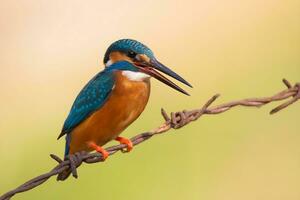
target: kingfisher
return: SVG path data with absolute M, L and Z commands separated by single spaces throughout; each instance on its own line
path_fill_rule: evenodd
M 58 139 L 66 134 L 65 157 L 78 152 L 85 151 L 87 152 L 96 151 L 102 154 L 104 160 L 110 155 L 102 146 L 112 140 L 115 140 L 122 144 L 126 144 L 126 152 L 132 151 L 133 146 L 132 142 L 127 138 L 119 136 L 128 126 L 138 118 L 145 108 L 149 98 L 150 92 L 150 78 L 152 77 L 160 81 L 174 89 L 186 95 L 190 95 L 186 91 L 181 88 L 162 74 L 163 73 L 177 80 L 190 87 L 193 86 L 179 75 L 158 61 L 151 50 L 145 45 L 135 40 L 129 39 L 122 39 L 112 43 L 108 48 L 104 56 L 104 70 L 95 75 L 83 88 L 77 96 L 65 121 L 61 132 Z M 60 179 L 64 179 L 61 175 Z

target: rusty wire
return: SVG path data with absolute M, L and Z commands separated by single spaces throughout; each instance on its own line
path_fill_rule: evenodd
M 166 132 L 171 129 L 178 129 L 198 119 L 205 114 L 219 114 L 229 110 L 230 109 L 237 106 L 259 107 L 275 101 L 279 101 L 290 98 L 292 98 L 270 111 L 271 115 L 285 108 L 300 99 L 300 82 L 292 86 L 287 80 L 283 79 L 283 82 L 286 86 L 288 88 L 270 97 L 258 98 L 252 98 L 229 102 L 218 106 L 210 107 L 211 105 L 219 96 L 218 94 L 209 99 L 205 105 L 202 108 L 188 111 L 185 110 L 180 112 L 171 113 L 169 118 L 167 113 L 162 108 L 161 113 L 165 120 L 165 122 L 158 127 L 151 131 L 142 133 L 135 136 L 130 139 L 134 146 L 139 144 L 147 140 L 153 136 L 159 134 Z M 64 160 L 60 159 L 58 156 L 51 154 L 51 158 L 58 162 L 58 165 L 49 172 L 36 177 L 19 186 L 15 189 L 8 192 L 1 196 L 0 200 L 8 200 L 16 194 L 30 190 L 47 181 L 50 177 L 58 175 L 66 170 L 71 170 L 73 177 L 77 178 L 78 177 L 76 169 L 84 162 L 89 164 L 103 161 L 101 154 L 97 152 L 95 153 L 79 152 Z M 120 144 L 106 148 L 110 155 L 112 155 L 119 151 L 121 151 L 127 146 L 124 144 Z

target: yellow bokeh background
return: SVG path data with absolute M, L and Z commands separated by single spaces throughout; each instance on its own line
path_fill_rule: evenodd
M 168 112 L 199 107 L 215 93 L 222 93 L 221 97 L 215 104 L 247 97 L 257 97 L 271 95 L 284 88 L 281 79 L 286 78 L 293 82 L 300 81 L 300 0 L 249 0 L 239 1 L 233 0 L 223 1 L 219 0 L 205 1 L 187 0 L 183 1 L 159 0 L 144 1 L 56 0 L 1 0 L 0 5 L 0 95 L 0 159 L 0 194 L 17 186 L 27 180 L 51 169 L 56 164 L 47 156 L 51 153 L 63 155 L 64 140 L 56 140 L 64 120 L 76 95 L 87 81 L 95 74 L 103 68 L 102 57 L 109 44 L 120 38 L 133 38 L 145 43 L 152 49 L 159 60 L 176 71 L 193 84 L 194 88 L 188 89 L 192 97 L 187 97 L 163 85 L 156 80 L 152 80 L 152 94 L 146 110 L 138 120 L 122 134 L 127 137 L 152 129 L 161 123 L 160 108 L 164 107 Z M 56 182 L 54 178 L 34 190 L 15 196 L 14 199 L 142 199 L 146 200 L 150 199 L 263 200 L 300 199 L 300 150 L 299 119 L 300 107 L 299 102 L 272 117 L 267 114 L 278 103 L 273 103 L 260 109 L 250 108 L 236 108 L 219 116 L 206 116 L 186 127 L 154 138 L 143 144 L 136 147 L 132 153 L 123 155 L 119 153 L 103 163 L 82 166 L 79 170 L 79 180 L 71 178 L 64 182 Z

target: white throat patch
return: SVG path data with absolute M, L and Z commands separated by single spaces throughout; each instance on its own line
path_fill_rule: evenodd
M 127 71 L 123 71 L 122 74 L 122 75 L 126 76 L 129 80 L 136 81 L 142 81 L 146 79 L 149 79 L 150 77 L 149 75 L 141 72 L 136 72 L 125 70 Z
M 108 67 L 114 63 L 110 60 L 108 60 L 105 64 L 106 67 Z

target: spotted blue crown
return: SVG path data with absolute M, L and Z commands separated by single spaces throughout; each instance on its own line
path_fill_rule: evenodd
M 129 53 L 127 52 L 133 51 L 138 54 L 144 54 L 148 56 L 150 58 L 154 58 L 154 55 L 152 51 L 145 45 L 135 40 L 129 39 L 121 39 L 111 44 L 107 50 L 104 57 L 104 63 L 105 63 L 109 60 L 109 56 L 111 52 L 115 51 L 119 51 L 125 53 Z

